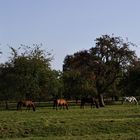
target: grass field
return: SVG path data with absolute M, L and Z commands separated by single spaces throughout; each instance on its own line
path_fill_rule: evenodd
M 68 109 L 70 110 L 54 110 L 50 107 L 43 107 L 37 108 L 36 112 L 30 111 L 17 111 L 13 110 L 5 111 L 0 111 L 0 139 L 10 140 L 8 139 L 17 140 L 73 140 L 112 140 L 140 140 L 140 105 L 136 106 L 137 105 L 128 105 L 110 105 L 103 108 L 98 109 L 94 108 L 92 109 L 88 106 L 85 107 L 85 109 L 80 109 L 79 106 L 73 106 Z

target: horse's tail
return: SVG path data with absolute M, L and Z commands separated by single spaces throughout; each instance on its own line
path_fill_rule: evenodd
M 17 104 L 17 110 L 19 110 L 19 101 Z
M 19 110 L 19 106 L 21 109 L 21 102 L 18 102 L 17 105 L 17 110 Z
M 68 102 L 66 101 L 65 105 L 67 110 L 68 110 Z
M 35 106 L 36 105 L 32 104 L 33 111 L 35 111 Z
M 55 107 L 57 111 L 57 105 L 58 107 L 59 105 L 58 100 L 56 99 L 54 100 L 53 109 L 55 109 Z
M 53 105 L 53 109 L 55 109 L 56 105 L 56 100 L 54 100 Z
M 66 104 L 66 108 L 68 111 L 68 104 Z

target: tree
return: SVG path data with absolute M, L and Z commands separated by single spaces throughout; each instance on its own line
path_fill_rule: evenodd
M 63 75 L 61 71 L 52 70 L 52 74 L 50 75 L 52 75 L 50 79 L 49 86 L 49 96 L 54 99 L 59 98 L 63 98 L 64 88 L 62 76 Z
M 50 66 L 50 62 L 52 59 L 52 57 L 50 57 L 51 54 L 47 52 L 47 53 L 43 50 L 41 50 L 39 45 L 34 45 L 33 48 L 27 46 L 22 46 L 22 48 L 18 48 L 17 50 L 12 47 L 11 48 L 11 53 L 12 55 L 7 63 L 5 63 L 3 67 L 1 69 L 1 87 L 1 91 L 3 98 L 4 99 L 12 96 L 15 100 L 24 99 L 30 99 L 34 100 L 35 99 L 39 99 L 43 97 L 49 93 L 50 77 L 52 77 L 52 74 Z M 24 50 L 20 50 L 23 48 L 24 47 Z M 4 80 L 3 84 L 2 80 Z M 11 94 L 11 96 L 8 95 Z
M 88 51 L 85 50 L 83 51 L 78 52 L 71 56 L 67 55 L 64 61 L 63 69 L 64 73 L 64 84 L 66 95 L 70 98 L 80 98 L 84 96 L 92 95 L 96 93 L 95 84 L 95 75 L 94 71 L 90 71 L 89 69 L 89 65 L 91 57 Z
M 119 37 L 111 37 L 107 35 L 105 35 L 101 37 L 96 39 L 96 47 L 91 49 L 91 53 L 92 53 L 98 56 L 99 60 L 99 68 L 96 75 L 97 77 L 96 82 L 96 86 L 98 93 L 99 97 L 100 96 L 99 100 L 100 99 L 101 106 L 103 105 L 102 94 L 113 84 L 119 79 L 122 77 L 124 72 L 127 71 L 128 67 L 134 63 L 137 59 L 137 58 L 134 51 L 131 51 L 128 47 L 133 45 L 133 44 L 129 42 L 124 42 L 124 40 Z
M 35 45 L 33 49 L 30 49 L 28 46 L 27 48 L 20 56 L 19 54 L 16 58 L 16 55 L 14 56 L 12 62 L 13 62 L 14 70 L 15 74 L 17 78 L 16 83 L 17 81 L 17 90 L 23 98 L 31 99 L 40 98 L 40 95 L 45 92 L 46 94 L 48 90 L 48 85 L 51 71 L 50 66 L 50 57 L 46 57 L 44 51 L 40 49 L 38 45 Z
M 15 96 L 15 92 L 13 87 L 15 86 L 14 80 L 15 82 L 15 77 L 13 73 L 13 70 L 10 64 L 8 63 L 4 63 L 6 64 L 1 64 L 0 67 L 0 97 L 1 101 L 5 101 L 6 109 L 10 108 L 8 106 L 8 102 L 9 100 L 13 100 Z
M 100 106 L 104 106 L 104 102 L 103 97 L 104 93 L 118 80 L 123 77 L 123 73 L 128 70 L 126 69 L 131 65 L 132 65 L 137 58 L 134 51 L 131 51 L 128 47 L 134 45 L 128 41 L 124 42 L 124 40 L 119 37 L 116 37 L 107 35 L 103 35 L 95 40 L 96 44 L 94 48 L 93 46 L 90 50 L 86 50 L 78 52 L 73 55 L 69 55 L 65 57 L 63 68 L 64 72 L 75 71 L 75 70 L 79 72 L 81 76 L 85 78 L 85 81 L 89 81 L 88 84 L 91 85 L 86 88 L 89 89 L 89 87 L 95 87 L 90 89 L 92 89 L 89 93 L 93 92 L 97 94 L 99 100 Z
M 126 72 L 121 84 L 122 84 L 122 87 L 124 91 L 123 95 L 126 96 L 140 96 L 140 85 L 139 87 L 140 79 L 140 60 L 136 61 L 134 65 L 130 67 L 129 68 L 127 72 Z

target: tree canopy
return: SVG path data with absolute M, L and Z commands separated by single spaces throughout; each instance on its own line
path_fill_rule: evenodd
M 122 78 L 123 74 L 128 69 L 129 65 L 133 65 L 134 63 L 137 59 L 135 52 L 130 50 L 129 47 L 133 45 L 132 43 L 126 41 L 126 42 L 121 38 L 107 35 L 103 35 L 95 40 L 95 46 L 88 50 L 79 51 L 79 52 L 72 54 L 74 55 L 69 55 L 65 57 L 63 68 L 64 73 L 68 73 L 72 72 L 74 73 L 78 71 L 83 79 L 84 84 L 87 85 L 87 81 L 88 82 L 88 86 L 86 86 L 86 91 L 87 90 L 91 89 L 89 93 L 94 92 L 92 93 L 97 93 L 94 95 L 98 95 L 101 107 L 102 106 L 104 106 L 102 95 L 106 92 L 108 91 L 109 87 L 113 85 L 118 79 Z M 71 79 L 71 83 L 73 83 L 73 79 Z M 83 85 L 81 83 L 81 90 Z M 73 86 L 75 86 L 74 83 Z
M 52 57 L 50 53 L 45 51 L 41 49 L 39 45 L 33 45 L 33 47 L 26 46 L 22 45 L 19 49 L 15 49 L 12 47 L 10 47 L 11 51 L 11 55 L 9 58 L 8 62 L 1 64 L 0 71 L 0 94 L 1 100 L 18 100 L 22 99 L 39 100 L 43 100 L 48 99 L 52 91 L 57 92 L 52 89 L 52 84 L 56 82 L 57 78 L 50 66 L 50 63 L 52 59 Z M 55 85 L 55 89 L 57 89 L 59 85 Z

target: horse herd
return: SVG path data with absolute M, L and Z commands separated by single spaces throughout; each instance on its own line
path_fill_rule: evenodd
M 36 110 L 35 107 L 35 106 L 34 102 L 33 102 L 29 100 L 22 100 L 18 102 L 17 105 L 17 110 L 22 110 L 22 107 L 26 107 L 26 110 L 30 110 L 30 108 L 32 108 L 34 112 Z M 67 111 L 69 107 L 68 106 L 68 102 L 64 99 L 60 98 L 62 99 L 55 99 L 53 102 L 53 109 L 56 109 L 57 110 L 59 106 L 59 109 L 64 108 L 62 109 L 67 109 Z M 98 101 L 94 98 L 82 98 L 81 101 L 80 108 L 84 108 L 84 107 L 86 103 L 90 104 L 91 108 L 92 108 L 94 104 L 96 108 L 100 108 L 99 107 Z M 132 96 L 130 97 L 123 97 L 122 101 L 122 105 L 123 104 L 126 102 L 138 104 L 138 102 L 136 98 Z

